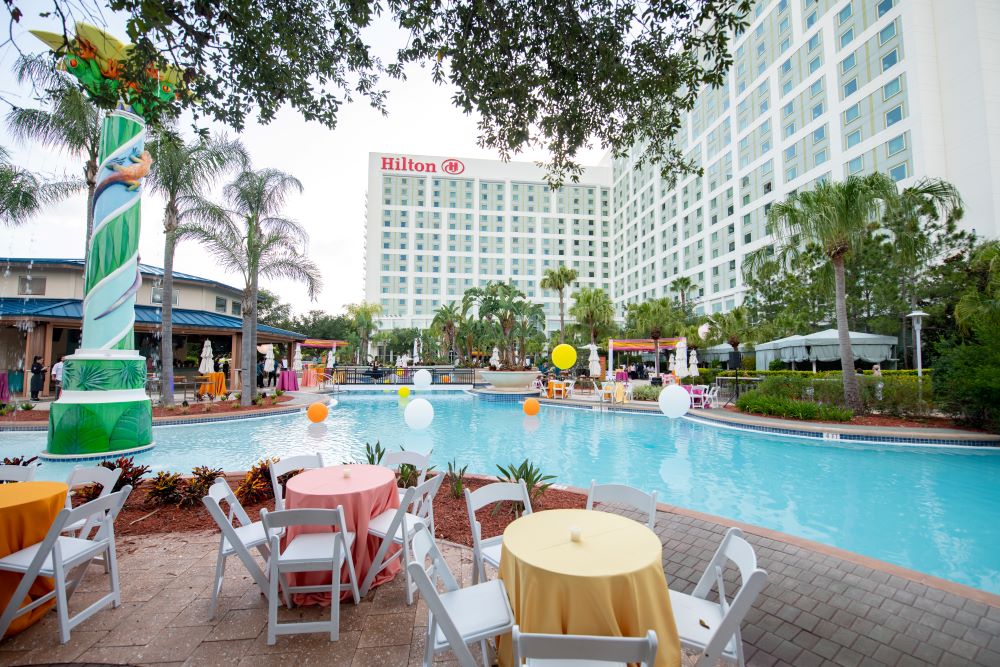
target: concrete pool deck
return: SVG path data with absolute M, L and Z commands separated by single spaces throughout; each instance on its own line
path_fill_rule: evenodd
M 354 665 L 366 667 L 420 665 L 427 608 L 419 601 L 407 607 L 401 578 L 372 592 L 359 606 L 342 605 L 340 641 L 331 643 L 321 635 L 285 636 L 273 647 L 266 646 L 266 606 L 241 564 L 234 559 L 227 570 L 218 617 L 211 621 L 207 613 L 219 533 L 206 531 L 118 539 L 123 595 L 122 608 L 102 611 L 75 630 L 68 645 L 59 645 L 54 611 L 23 634 L 0 643 L 0 665 L 59 663 L 92 663 L 146 665 Z M 741 626 L 748 666 L 864 666 L 1000 665 L 1000 596 L 964 596 L 833 555 L 755 533 L 747 533 L 762 567 L 769 572 L 768 584 Z M 664 547 L 664 570 L 671 589 L 690 593 L 723 535 L 726 525 L 683 513 L 660 509 L 656 528 Z M 471 550 L 448 543 L 442 547 L 453 570 L 466 585 L 471 579 Z M 105 582 L 101 569 L 95 566 L 70 605 L 77 610 L 97 596 Z M 298 608 L 281 613 L 303 619 L 323 613 L 317 608 Z M 441 664 L 449 664 L 447 654 L 440 656 Z M 684 665 L 694 663 L 689 654 Z

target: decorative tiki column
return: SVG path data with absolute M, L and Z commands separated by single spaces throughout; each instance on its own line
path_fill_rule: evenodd
M 145 392 L 146 361 L 134 348 L 135 297 L 142 280 L 138 268 L 138 246 L 140 227 L 141 178 L 148 174 L 151 163 L 149 153 L 144 151 L 145 121 L 128 111 L 118 110 L 106 116 L 102 129 L 99 172 L 94 202 L 94 224 L 85 276 L 85 295 L 83 307 L 83 335 L 81 349 L 64 360 L 63 390 L 60 399 L 51 406 L 48 436 L 47 456 L 92 456 L 113 452 L 120 453 L 152 446 L 151 403 Z

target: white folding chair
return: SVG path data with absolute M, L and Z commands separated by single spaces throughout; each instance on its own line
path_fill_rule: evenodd
M 742 536 L 742 531 L 737 528 L 730 528 L 691 595 L 668 591 L 682 647 L 701 653 L 693 667 L 707 667 L 715 665 L 718 659 L 743 667 L 744 659 L 740 629 L 741 622 L 766 583 L 767 573 L 758 567 L 754 549 Z M 742 585 L 730 602 L 723 582 L 727 561 L 732 561 L 739 570 Z M 717 588 L 719 602 L 710 601 L 708 597 L 713 587 Z
M 646 514 L 646 524 L 651 530 L 655 529 L 656 515 L 656 504 L 657 492 L 647 493 L 626 485 L 614 484 L 607 484 L 597 485 L 596 481 L 592 480 L 590 491 L 587 499 L 586 510 L 593 510 L 594 502 L 621 504 L 628 505 Z
M 516 624 L 512 630 L 513 664 L 517 666 L 525 664 L 529 667 L 606 667 L 610 664 L 626 667 L 634 662 L 646 667 L 653 667 L 658 645 L 656 633 L 652 630 L 648 631 L 645 637 L 621 637 L 522 633 Z
M 72 498 L 74 487 L 96 484 L 101 487 L 98 497 L 105 497 L 112 492 L 122 472 L 121 468 L 110 469 L 103 466 L 81 466 L 77 465 L 71 472 L 66 481 L 69 492 L 67 493 L 66 504 L 66 509 L 73 509 Z M 75 536 L 84 525 L 85 520 L 81 520 L 66 527 L 65 532 Z
M 601 382 L 601 386 L 599 396 L 601 402 L 614 402 L 615 388 L 616 383 L 612 381 L 608 381 L 606 382 Z
M 473 491 L 465 488 L 465 494 L 474 549 L 473 576 L 473 584 L 486 579 L 486 564 L 499 568 L 502 545 L 502 534 L 486 539 L 482 538 L 481 524 L 475 519 L 475 512 L 488 505 L 503 501 L 510 501 L 522 503 L 524 507 L 524 515 L 532 512 L 530 499 L 525 482 L 522 480 L 517 483 L 509 482 L 500 482 L 488 484 Z
M 210 515 L 219 527 L 221 531 L 213 589 L 210 617 L 214 618 L 221 589 L 227 560 L 231 555 L 236 554 L 262 592 L 266 595 L 269 589 L 267 577 L 261 569 L 249 549 L 256 549 L 266 562 L 270 556 L 267 534 L 261 521 L 252 521 L 227 483 L 223 478 L 219 478 L 210 486 L 208 494 L 201 499 Z M 222 503 L 226 503 L 227 509 L 223 510 Z
M 566 398 L 566 383 L 557 381 L 552 383 L 552 398 Z
M 713 408 L 718 402 L 719 386 L 711 386 L 705 395 L 703 401 L 703 408 Z
M 418 526 L 424 525 L 434 535 L 433 502 L 445 475 L 437 474 L 419 486 L 406 489 L 400 507 L 384 511 L 369 522 L 368 534 L 379 537 L 382 541 L 362 586 L 362 596 L 367 594 L 376 576 L 396 558 L 401 558 L 404 564 L 409 561 L 410 539 Z M 407 604 L 412 604 L 415 588 L 409 574 L 405 571 L 407 596 Z M 402 546 L 401 550 L 389 555 L 387 550 L 393 545 Z
M 269 512 L 265 509 L 261 509 L 261 520 L 268 537 L 272 556 L 269 561 L 268 628 L 267 644 L 274 645 L 278 634 L 292 634 L 329 632 L 331 641 L 339 640 L 339 619 L 340 593 L 346 589 L 352 593 L 355 605 L 359 603 L 360 597 L 351 552 L 356 534 L 347 531 L 342 505 L 334 509 L 300 509 Z M 292 594 L 328 592 L 332 595 L 330 621 L 278 623 L 277 616 L 279 582 L 285 592 L 286 604 L 290 606 Z M 291 586 L 284 576 L 290 573 L 328 571 L 331 577 L 331 584 Z M 281 535 L 292 526 L 324 527 L 332 529 L 319 532 L 302 533 L 289 540 L 282 550 Z M 346 563 L 350 583 L 341 584 L 341 573 Z
M 388 452 L 384 454 L 380 464 L 397 471 L 401 465 L 412 465 L 418 472 L 418 477 L 416 486 L 423 484 L 426 479 L 427 469 L 429 465 L 430 453 L 426 455 L 415 452 L 402 450 L 398 452 Z M 401 501 L 405 493 L 405 488 L 399 488 L 398 494 Z
M 15 618 L 55 599 L 60 631 L 60 642 L 64 644 L 70 640 L 71 630 L 109 604 L 116 608 L 121 605 L 121 599 L 115 548 L 114 521 L 132 490 L 132 486 L 126 486 L 120 491 L 84 504 L 74 509 L 61 510 L 42 541 L 0 559 L 0 571 L 22 574 L 21 580 L 0 617 L 0 637 L 5 633 Z M 102 555 L 107 559 L 111 591 L 73 616 L 69 616 L 68 601 L 85 575 L 89 565 L 96 557 Z M 20 606 L 38 576 L 53 578 L 55 583 L 54 590 L 24 606 Z M 66 527 L 82 520 L 85 526 L 78 537 L 61 535 Z
M 479 642 L 482 652 L 484 665 L 491 664 L 487 655 L 486 639 L 507 633 L 513 626 L 514 617 L 503 582 L 495 580 L 460 588 L 427 528 L 421 525 L 417 527 L 412 538 L 413 560 L 408 563 L 407 570 L 420 592 L 429 609 L 423 667 L 432 667 L 435 654 L 450 649 L 463 667 L 477 667 L 476 662 L 466 644 Z M 438 582 L 443 586 L 444 592 L 438 593 Z
M 0 482 L 23 482 L 34 480 L 35 469 L 35 465 L 0 465 Z
M 275 499 L 275 510 L 280 511 L 285 509 L 284 500 L 284 491 L 279 483 L 279 478 L 292 471 L 319 468 L 324 466 L 321 453 L 306 454 L 283 458 L 269 464 L 269 468 Z

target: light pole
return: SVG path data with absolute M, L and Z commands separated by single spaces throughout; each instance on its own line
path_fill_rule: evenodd
M 916 358 L 916 366 L 918 379 L 922 377 L 922 359 L 921 336 L 922 319 L 928 316 L 928 313 L 918 310 L 908 314 L 907 317 L 911 318 L 914 332 L 914 343 Z

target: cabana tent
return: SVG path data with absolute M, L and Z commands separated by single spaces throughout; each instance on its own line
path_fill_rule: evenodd
M 699 351 L 699 357 L 702 362 L 708 364 L 714 361 L 724 364 L 728 362 L 730 353 L 733 351 L 732 346 L 727 343 L 723 343 L 714 345 Z M 748 346 L 740 344 L 738 350 L 742 355 L 753 354 L 754 350 Z
M 682 337 L 676 338 L 660 338 L 656 343 L 651 339 L 608 339 L 608 369 L 614 369 L 614 354 L 616 351 L 622 353 L 640 353 L 644 352 L 653 353 L 658 349 L 661 353 L 670 350 L 674 350 L 679 342 L 686 342 L 686 338 Z
M 829 329 L 805 336 L 796 335 L 755 345 L 757 370 L 767 370 L 771 361 L 777 359 L 787 363 L 811 363 L 814 371 L 816 362 L 840 361 L 840 353 L 837 329 Z M 895 359 L 895 347 L 898 341 L 897 337 L 856 332 L 849 333 L 854 359 L 872 363 L 880 363 Z

